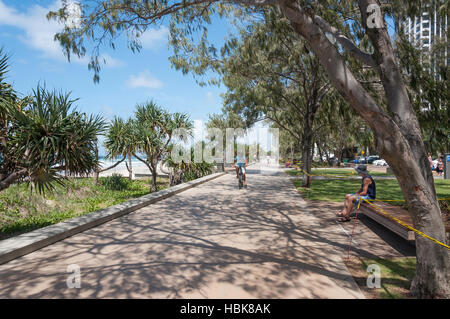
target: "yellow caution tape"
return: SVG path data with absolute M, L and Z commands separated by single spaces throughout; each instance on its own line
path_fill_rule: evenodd
M 370 201 L 374 201 L 387 202 L 407 202 L 404 200 L 393 200 L 377 199 L 370 199 Z M 450 198 L 440 198 L 442 199 L 438 199 L 438 201 L 450 200 Z
M 376 199 L 370 199 L 370 201 L 374 201 L 387 202 L 405 202 L 405 200 L 392 200 Z
M 398 219 L 387 213 L 383 210 L 377 206 L 376 206 L 367 200 L 366 199 L 362 199 L 370 205 L 374 207 L 382 213 L 387 216 L 394 220 L 398 223 L 407 228 L 424 237 L 450 250 L 450 246 L 446 245 L 435 239 L 421 232 L 405 223 Z
M 352 176 L 357 176 L 353 174 L 346 176 L 335 175 L 327 174 L 318 175 L 308 174 L 306 172 L 302 171 L 299 171 L 305 175 L 312 177 L 312 176 L 323 177 L 343 178 L 346 178 Z M 392 200 L 376 199 L 372 199 L 371 201 L 390 202 L 405 202 L 405 200 Z M 440 198 L 442 199 L 438 199 L 438 201 L 450 200 L 450 198 Z
M 358 176 L 354 174 L 342 176 L 343 175 L 326 174 L 315 175 L 313 174 L 309 174 L 305 172 L 300 170 L 300 172 L 304 175 L 310 176 L 310 177 L 314 176 L 321 177 L 325 177 L 342 178 L 347 178 L 353 176 Z

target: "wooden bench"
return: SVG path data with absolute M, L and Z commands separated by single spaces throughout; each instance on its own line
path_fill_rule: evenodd
M 363 201 L 360 206 L 360 212 L 384 226 L 408 241 L 415 241 L 415 233 L 406 227 L 396 221 L 389 216 L 387 216 L 371 205 Z M 372 204 L 381 208 L 381 209 L 409 226 L 413 227 L 413 223 L 411 218 L 406 210 L 401 207 L 397 206 L 390 205 L 386 203 L 377 201 Z

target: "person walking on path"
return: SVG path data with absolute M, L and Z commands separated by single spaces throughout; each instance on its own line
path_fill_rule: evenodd
M 365 165 L 360 165 L 354 169 L 362 178 L 362 182 L 360 190 L 357 193 L 347 194 L 345 198 L 344 207 L 341 211 L 336 214 L 340 222 L 345 222 L 350 221 L 350 214 L 353 208 L 353 204 L 358 205 L 358 203 L 364 199 L 372 200 L 376 198 L 376 187 L 375 182 L 369 174 Z

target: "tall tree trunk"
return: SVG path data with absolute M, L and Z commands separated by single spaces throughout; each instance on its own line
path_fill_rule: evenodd
M 97 185 L 99 181 L 99 171 L 97 170 L 94 171 L 94 175 L 93 178 L 94 176 L 94 181 L 95 185 Z
M 133 154 L 135 157 L 136 158 L 147 166 L 150 171 L 152 175 L 152 180 L 150 190 L 150 192 L 153 192 L 157 190 L 156 183 L 157 172 L 156 169 L 157 165 L 157 161 L 155 162 L 154 160 L 150 160 L 152 158 L 151 154 L 146 154 L 147 158 L 148 159 L 144 159 L 139 156 L 135 153 Z
M 100 168 L 98 164 L 98 158 L 99 160 L 98 153 L 97 138 L 95 141 L 95 159 L 97 164 L 95 169 L 94 172 L 94 181 L 95 185 L 97 185 L 99 181 L 99 174 Z
M 153 192 L 157 191 L 157 161 L 155 164 L 155 161 L 152 161 L 150 164 L 151 168 L 152 180 L 151 186 L 151 190 L 149 191 Z
M 294 145 L 292 145 L 291 148 L 291 164 L 293 164 L 294 158 Z
M 328 165 L 331 165 L 330 155 L 329 157 L 330 150 L 326 150 L 325 153 L 325 158 Z
M 319 162 L 322 163 L 323 161 L 323 154 L 321 144 L 319 140 L 317 143 L 317 144 L 319 156 L 320 157 Z
M 342 163 L 343 159 L 343 155 L 344 145 L 345 137 L 346 133 L 345 130 L 342 130 L 342 125 L 340 131 L 340 133 L 339 150 L 339 162 Z
M 311 111 L 307 111 L 306 113 L 304 127 L 302 146 L 302 170 L 307 173 L 303 175 L 302 187 L 310 188 L 311 175 L 312 156 L 312 127 L 314 115 Z
M 445 231 L 435 190 L 434 183 L 417 119 L 409 101 L 398 67 L 386 27 L 367 29 L 367 8 L 370 3 L 379 6 L 378 1 L 373 0 L 369 1 L 359 0 L 363 24 L 375 49 L 375 53 L 371 56 L 357 51 L 355 56 L 373 66 L 378 73 L 383 84 L 389 111 L 393 114 L 392 118 L 384 111 L 358 81 L 335 46 L 328 39 L 319 25 L 323 26 L 318 17 L 311 17 L 294 1 L 282 1 L 281 7 L 295 30 L 306 40 L 328 74 L 331 82 L 338 91 L 366 122 L 372 128 L 376 148 L 393 170 L 399 183 L 415 228 L 445 244 Z M 450 297 L 450 250 L 437 244 L 417 234 L 416 239 L 417 263 L 416 274 L 411 287 L 411 293 L 419 297 Z
M 311 169 L 311 160 L 312 162 L 311 153 L 311 143 L 312 141 L 311 134 L 306 134 L 305 138 L 303 139 L 302 152 L 302 168 L 303 170 L 306 174 L 303 175 L 302 187 L 306 187 L 308 188 L 310 187 L 310 183 L 311 177 L 310 179 Z
M 422 163 L 417 163 L 411 153 L 407 154 L 397 157 L 394 150 L 383 147 L 379 147 L 381 155 L 388 162 L 394 173 L 402 190 L 403 195 L 408 205 L 408 210 L 413 220 L 414 227 L 423 233 L 434 238 L 443 243 L 446 243 L 445 231 L 439 206 L 434 189 L 430 187 L 428 181 L 421 175 L 420 171 L 426 167 L 420 167 Z M 417 262 L 416 275 L 412 283 L 411 289 L 411 293 L 420 298 L 427 297 L 441 297 L 448 298 L 450 295 L 450 257 L 449 250 L 435 243 L 428 239 L 416 234 L 416 242 Z M 390 145 L 403 149 L 408 149 L 408 143 L 404 140 L 400 142 L 393 138 L 389 139 L 382 139 L 377 136 L 377 144 Z
M 132 181 L 133 179 L 132 161 L 132 157 L 131 153 L 127 153 L 128 161 L 127 169 L 129 173 L 129 180 Z
M 374 46 L 374 59 L 378 67 L 378 72 L 385 92 L 388 108 L 393 114 L 392 119 L 395 123 L 394 129 L 402 135 L 402 143 L 394 149 L 391 148 L 395 140 L 389 139 L 376 143 L 377 149 L 381 149 L 383 156 L 389 151 L 390 158 L 388 162 L 392 168 L 401 187 L 415 226 L 419 230 L 443 243 L 446 242 L 445 230 L 434 185 L 434 179 L 429 164 L 420 126 L 408 96 L 386 26 L 380 28 L 366 28 L 369 37 Z M 416 235 L 417 260 L 416 275 L 412 282 L 411 292 L 418 297 L 450 297 L 450 250 L 435 243 L 424 237 Z M 372 0 L 359 0 L 359 6 L 362 14 L 363 24 L 367 21 L 367 6 L 372 5 L 379 5 L 378 1 Z

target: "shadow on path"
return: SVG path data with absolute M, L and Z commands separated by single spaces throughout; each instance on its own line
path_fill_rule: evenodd
M 184 298 L 188 297 L 207 298 L 227 297 L 234 298 L 359 298 L 360 294 L 341 260 L 347 248 L 346 238 L 336 231 L 336 225 L 327 218 L 318 218 L 310 211 L 283 172 L 275 172 L 269 176 L 259 175 L 257 169 L 249 170 L 248 190 L 238 190 L 235 178 L 230 174 L 137 211 L 0 266 L 0 298 Z M 66 282 L 69 275 L 66 271 L 69 264 L 78 264 L 81 270 L 81 289 L 68 289 Z M 369 249 L 358 247 L 356 252 L 375 257 Z

